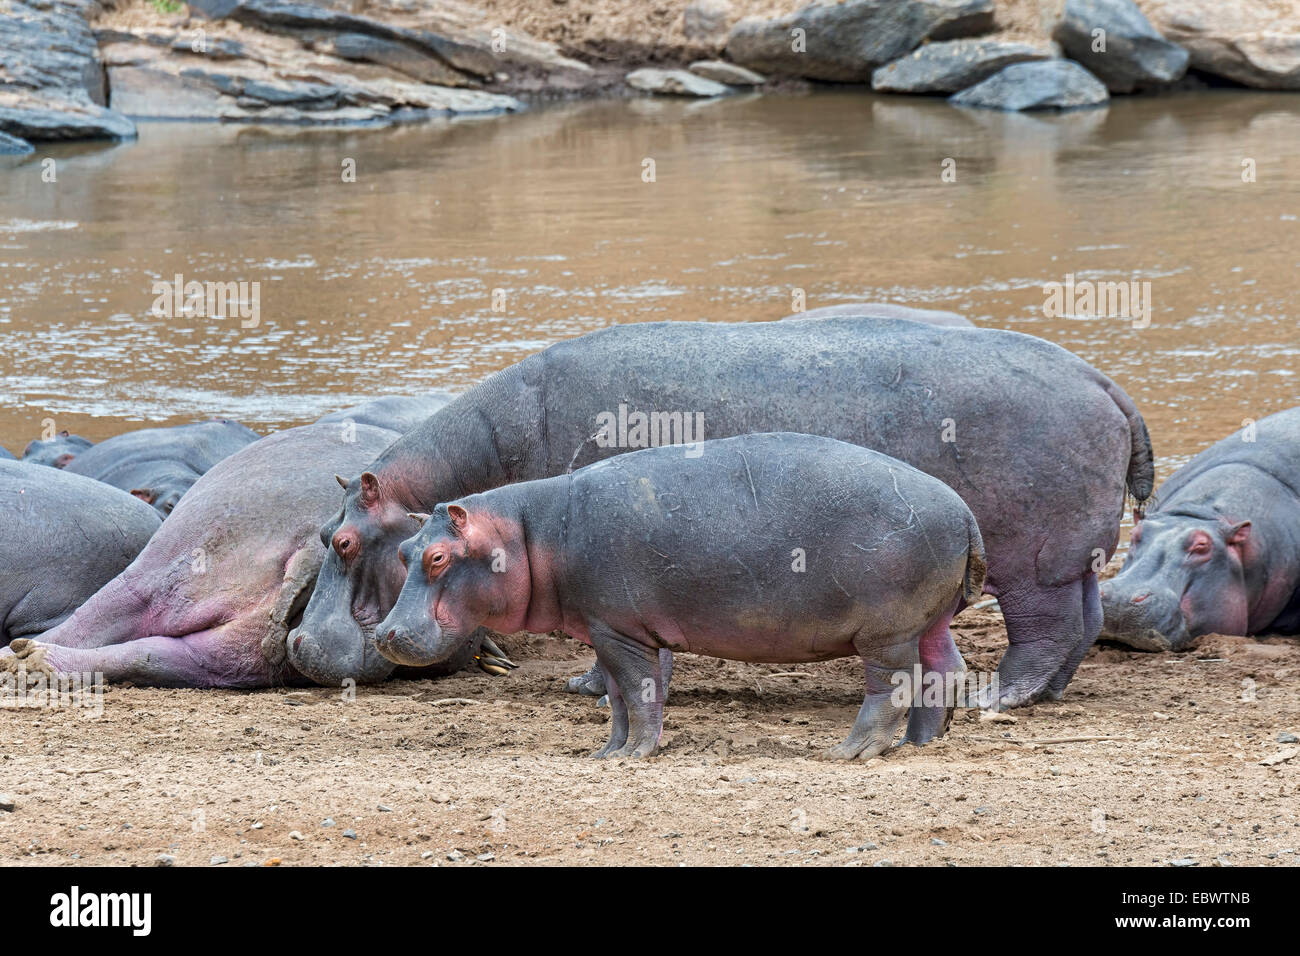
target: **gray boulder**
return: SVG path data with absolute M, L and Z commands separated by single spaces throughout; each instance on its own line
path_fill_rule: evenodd
M 1282 90 L 1300 90 L 1300 21 L 1293 15 L 1288 18 L 1276 4 L 1225 3 L 1221 0 L 1146 0 L 1144 6 L 1154 26 L 1167 38 L 1189 51 L 1191 68 L 1255 88 Z
M 690 72 L 713 81 L 731 86 L 760 86 L 766 82 L 766 78 L 760 74 L 735 64 L 719 60 L 704 60 L 691 63 L 689 67 Z
M 24 155 L 32 152 L 34 148 L 31 144 L 24 140 L 6 133 L 0 132 L 0 155 Z
M 1014 63 L 1059 58 L 1060 52 L 1054 43 L 968 38 L 924 45 L 910 54 L 877 69 L 872 76 L 872 89 L 885 92 L 916 93 L 954 93 L 978 83 Z
M 1055 27 L 1053 35 L 1067 55 L 1087 68 L 1105 84 L 1111 93 L 1129 93 L 1137 89 L 1173 83 L 1185 74 L 1189 60 L 1187 51 L 1163 38 L 1154 28 L 1132 0 L 1067 0 L 1062 18 Z M 1094 40 L 1094 31 L 1105 31 Z M 1105 49 L 1093 49 L 1103 43 Z
M 1045 61 L 1013 64 L 980 83 L 951 97 L 950 101 L 953 105 L 1009 111 L 1054 109 L 1060 110 L 1099 106 L 1108 102 L 1109 96 L 1105 86 L 1083 67 L 1069 60 Z
M 759 71 L 836 82 L 869 82 L 873 70 L 910 52 L 925 39 L 946 39 L 979 34 L 993 28 L 993 0 L 847 0 L 839 3 L 813 3 L 778 19 L 744 18 L 733 27 L 726 46 L 727 56 L 734 62 Z
M 659 94 L 702 97 L 712 97 L 731 93 L 730 87 L 687 71 L 678 69 L 670 70 L 651 68 L 641 68 L 626 75 L 625 82 L 630 86 L 641 91 Z

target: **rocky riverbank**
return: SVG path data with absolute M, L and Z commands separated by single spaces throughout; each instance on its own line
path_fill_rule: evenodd
M 1277 90 L 1300 90 L 1300 0 L 848 0 L 801 5 L 795 0 L 669 0 L 631 4 L 610 0 L 365 0 L 121 0 L 0 0 L 0 152 L 27 152 L 32 141 L 131 137 L 136 119 L 191 119 L 249 123 L 353 124 L 402 122 L 434 115 L 510 112 L 537 95 L 680 95 L 705 97 L 793 83 L 859 84 L 888 94 L 951 95 L 956 104 L 1004 109 L 1074 108 L 1103 105 L 1111 96 L 1164 90 L 1187 84 L 1227 84 Z

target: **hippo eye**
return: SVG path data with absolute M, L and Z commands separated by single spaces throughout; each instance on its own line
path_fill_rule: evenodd
M 343 559 L 349 558 L 356 550 L 356 544 L 351 536 L 340 533 L 333 536 L 332 542 L 331 542 L 334 550 L 339 557 Z
M 447 565 L 449 560 L 448 554 L 444 551 L 430 549 L 424 553 L 423 563 L 426 574 L 431 577 L 441 573 Z

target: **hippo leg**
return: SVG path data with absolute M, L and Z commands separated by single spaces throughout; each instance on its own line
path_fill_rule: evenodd
M 598 660 L 587 672 L 581 675 L 569 678 L 566 683 L 566 692 L 588 696 L 603 697 L 608 691 L 607 684 L 604 673 Z
M 661 651 L 630 640 L 598 624 L 590 628 L 593 648 L 608 677 L 611 710 L 616 719 L 620 708 L 625 711 L 627 725 L 624 744 L 615 746 L 615 733 L 599 756 L 632 757 L 645 757 L 653 755 L 657 749 L 662 729 L 664 680 L 660 663 Z
M 270 628 L 261 643 L 261 650 L 268 663 L 277 669 L 287 661 L 286 641 L 289 633 L 310 599 L 323 558 L 319 548 L 303 548 L 296 552 L 287 563 L 285 572 L 276 602 L 270 613 Z
M 609 739 L 603 747 L 589 756 L 600 760 L 625 746 L 627 739 L 629 726 L 628 711 L 622 696 L 612 681 L 609 682 L 610 692 L 605 698 L 611 710 L 611 726 Z
M 869 759 L 885 751 L 890 745 L 908 710 L 908 705 L 895 699 L 898 687 L 894 676 L 901 672 L 910 678 L 909 668 L 917 661 L 917 638 L 912 634 L 903 639 L 891 641 L 882 654 L 879 643 L 859 640 L 853 641 L 863 658 L 866 690 L 863 702 L 851 731 L 845 740 L 829 749 L 825 755 L 832 759 Z
M 1052 678 L 1068 666 L 1068 662 L 1084 642 L 1092 644 L 1085 633 L 1083 584 L 1081 579 L 1058 587 L 1000 595 L 999 600 L 1007 627 L 1009 646 L 998 668 L 996 684 L 980 702 L 982 707 L 1005 708 L 1028 704 L 1046 695 Z
M 910 710 L 906 734 L 902 742 L 919 746 L 944 735 L 951 721 L 956 701 L 947 698 L 950 689 L 958 689 L 960 676 L 966 670 L 963 658 L 955 644 L 949 627 L 952 615 L 947 613 L 920 638 L 920 656 L 923 674 L 922 686 L 914 689 L 913 703 Z M 925 703 L 926 695 L 935 695 L 937 689 L 941 689 L 944 699 Z
M 1065 663 L 1052 678 L 1048 685 L 1047 694 L 1052 700 L 1060 700 L 1073 677 L 1079 665 L 1100 634 L 1103 617 L 1098 580 L 1095 573 L 1089 572 L 1082 581 L 1083 601 L 1083 635 Z
M 219 628 L 178 638 L 153 636 L 99 648 L 75 648 L 40 643 L 27 639 L 15 640 L 9 645 L 18 659 L 42 663 L 44 668 L 59 673 L 99 673 L 106 683 L 131 681 L 138 684 L 162 687 L 229 688 L 265 687 L 272 683 L 272 675 L 262 668 L 247 666 L 246 662 L 231 660 L 232 635 Z M 17 663 L 5 662 L 11 670 Z

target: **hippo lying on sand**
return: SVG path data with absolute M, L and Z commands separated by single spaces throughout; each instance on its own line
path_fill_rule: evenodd
M 324 549 L 319 539 L 319 524 L 336 504 L 338 489 L 329 473 L 359 469 L 396 437 L 396 433 L 358 424 L 349 443 L 341 440 L 337 425 L 313 425 L 279 432 L 249 445 L 216 465 L 195 483 L 135 560 L 59 626 L 41 635 L 40 641 L 15 641 L 12 647 L 32 668 L 42 665 L 59 672 L 103 672 L 107 680 L 166 686 L 207 687 L 261 687 L 292 681 L 296 676 L 284 663 L 284 636 L 310 592 Z M 123 498 L 152 517 L 152 510 L 131 497 L 78 476 L 60 476 Z M 47 576 L 42 593 L 64 594 L 65 580 L 52 585 Z M 264 655 L 263 643 L 273 650 L 271 660 Z
M 343 676 L 377 680 L 394 667 L 372 648 L 373 630 L 392 608 L 405 576 L 396 548 L 417 529 L 408 512 L 430 512 L 437 504 L 513 482 L 548 477 L 640 447 L 770 431 L 804 432 L 844 440 L 897 457 L 948 484 L 963 497 L 979 521 L 988 553 L 987 591 L 1000 597 L 1011 643 L 999 669 L 1000 705 L 1008 706 L 1061 693 L 1101 627 L 1094 562 L 1115 549 L 1127 486 L 1140 501 L 1151 492 L 1153 468 L 1149 440 L 1141 417 L 1125 392 L 1075 355 L 1032 336 L 990 329 L 936 328 L 909 321 L 831 318 L 812 322 L 721 324 L 676 322 L 615 326 L 556 345 L 488 378 L 397 441 L 347 484 L 342 508 L 321 530 L 331 547 L 301 625 L 290 637 L 289 656 L 321 683 Z
M 222 418 L 166 428 L 142 429 L 115 436 L 79 454 L 64 467 L 66 471 L 87 476 L 119 488 L 154 506 L 164 516 L 170 514 L 178 501 L 203 474 L 220 461 L 261 437 L 241 424 Z
M 60 623 L 134 559 L 160 525 L 160 519 L 152 509 L 125 493 L 90 479 L 21 462 L 0 461 L 0 504 L 6 543 L 0 551 L 0 636 L 5 640 L 44 632 Z
M 1300 633 L 1300 407 L 1269 416 L 1208 448 L 1170 476 L 1159 488 L 1154 506 L 1132 532 L 1130 553 L 1118 576 L 1102 585 L 1103 636 L 1143 650 L 1180 650 L 1203 634 L 1247 635 Z
M 860 655 L 866 668 L 866 697 L 849 737 L 830 751 L 835 758 L 874 757 L 888 747 L 915 696 L 904 689 L 917 665 L 943 688 L 965 669 L 947 626 L 960 605 L 980 595 L 986 566 L 977 522 L 957 494 L 941 482 L 895 459 L 838 441 L 799 434 L 754 434 L 682 447 L 652 448 L 590 465 L 569 475 L 515 484 L 441 504 L 399 551 L 408 574 L 396 604 L 376 631 L 376 649 L 395 662 L 419 666 L 439 662 L 458 652 L 481 624 L 503 631 L 560 629 L 592 645 L 610 681 L 612 718 L 609 742 L 593 756 L 642 757 L 654 753 L 661 735 L 665 687 L 660 661 L 662 649 L 755 662 L 805 662 Z M 947 711 L 942 700 L 925 705 L 917 697 L 906 738 L 919 745 L 945 732 Z
M 386 396 L 367 403 L 327 414 L 318 419 L 316 423 L 341 423 L 352 422 L 384 428 L 404 433 L 415 427 L 450 402 L 455 396 L 445 392 L 436 392 L 421 396 Z
M 78 455 L 93 446 L 93 442 L 81 436 L 71 434 L 64 429 L 53 438 L 47 440 L 37 439 L 28 443 L 22 455 L 22 461 L 32 464 L 46 465 L 62 469 Z

